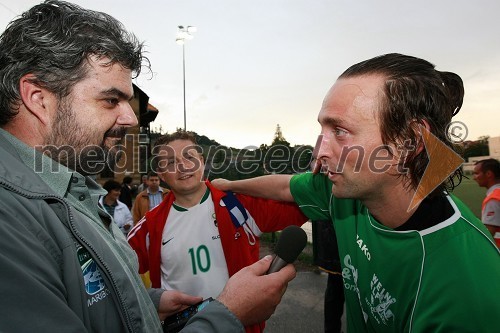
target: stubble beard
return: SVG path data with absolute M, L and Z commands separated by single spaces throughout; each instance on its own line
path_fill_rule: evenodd
M 65 102 L 60 102 L 59 108 L 57 112 L 52 131 L 44 143 L 43 152 L 57 162 L 85 176 L 99 174 L 108 166 L 112 171 L 118 161 L 122 151 L 117 147 L 122 141 L 127 131 L 127 127 L 112 128 L 105 132 L 100 142 L 97 141 L 99 137 L 98 131 L 89 127 L 81 127 L 77 124 L 74 110 Z M 107 137 L 119 138 L 112 147 L 107 146 L 105 141 Z

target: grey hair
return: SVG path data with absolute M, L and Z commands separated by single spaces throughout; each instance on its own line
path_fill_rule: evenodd
M 143 43 L 138 41 L 134 34 L 127 32 L 122 24 L 110 15 L 95 11 L 84 9 L 76 5 L 62 1 L 49 0 L 33 7 L 11 22 L 0 37 L 0 126 L 5 125 L 14 118 L 18 111 L 20 103 L 19 81 L 26 74 L 34 74 L 33 83 L 50 91 L 61 99 L 69 95 L 74 85 L 86 77 L 88 70 L 88 58 L 95 55 L 98 59 L 109 59 L 108 66 L 117 63 L 133 72 L 134 76 L 138 76 L 143 65 L 150 69 L 149 61 L 143 54 Z

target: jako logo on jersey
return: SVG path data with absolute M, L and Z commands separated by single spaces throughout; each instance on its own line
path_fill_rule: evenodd
M 371 259 L 371 255 L 366 244 L 364 244 L 363 240 L 358 236 L 360 235 L 356 235 L 356 241 L 359 247 L 363 253 L 364 253 L 368 260 L 369 262 Z
M 97 265 L 87 250 L 80 246 L 78 246 L 77 253 L 78 258 L 83 274 L 85 286 L 86 291 L 88 295 L 94 295 L 104 290 L 105 286 L 104 280 L 101 275 L 99 269 Z

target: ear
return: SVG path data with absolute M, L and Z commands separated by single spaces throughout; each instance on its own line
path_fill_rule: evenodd
M 27 111 L 39 120 L 43 125 L 50 125 L 54 109 L 57 108 L 57 100 L 54 95 L 46 89 L 41 87 L 36 84 L 36 76 L 32 74 L 27 74 L 20 78 L 20 91 L 21 99 Z
M 424 120 L 419 121 L 415 119 L 413 119 L 410 124 L 411 129 L 413 133 L 414 142 L 409 142 L 405 141 L 402 146 L 403 152 L 399 158 L 404 158 L 403 162 L 406 163 L 412 160 L 417 156 L 423 152 L 425 148 L 425 145 L 422 132 L 430 129 L 429 123 Z
M 418 138 L 418 143 L 416 144 L 415 151 L 415 156 L 419 154 L 423 151 L 425 147 L 425 143 L 423 137 L 422 131 L 428 130 L 426 131 L 430 132 L 430 126 L 428 122 L 424 119 L 423 119 L 418 122 L 415 119 L 413 122 L 416 126 L 414 127 L 414 131 L 416 131 L 416 135 Z

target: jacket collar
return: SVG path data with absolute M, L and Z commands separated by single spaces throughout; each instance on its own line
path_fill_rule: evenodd
M 56 195 L 60 197 L 65 197 L 71 181 L 76 178 L 84 183 L 90 188 L 94 190 L 96 194 L 106 194 L 106 191 L 101 188 L 94 180 L 89 177 L 85 177 L 78 173 L 53 160 L 32 147 L 29 146 L 5 130 L 0 129 L 0 163 L 0 183 L 4 183 L 12 187 L 29 193 L 29 195 Z
M 7 132 L 0 128 L 0 183 L 11 188 L 21 191 L 26 195 L 34 196 L 41 195 L 55 195 L 54 191 L 40 178 L 40 175 L 34 172 L 36 165 L 34 165 L 32 169 L 25 164 L 16 148 L 7 137 L 10 136 L 22 144 L 29 148 L 29 147 Z

